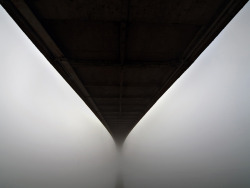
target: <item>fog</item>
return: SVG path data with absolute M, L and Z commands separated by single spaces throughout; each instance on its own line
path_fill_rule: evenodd
M 115 181 L 115 170 L 113 164 L 116 152 L 113 140 L 104 127 L 78 96 L 56 71 L 36 48 L 5 11 L 1 6 L 0 9 L 0 102 L 0 188 L 70 188 L 109 188 L 114 187 Z
M 165 187 L 176 188 L 237 188 L 250 187 L 250 82 L 250 4 L 248 3 L 241 11 L 194 63 L 181 77 L 159 100 L 137 125 L 127 138 L 124 150 L 126 165 L 126 169 L 124 173 L 125 188 L 150 188 L 154 187 L 161 188 Z
M 249 2 L 194 63 L 159 100 L 130 133 L 124 145 L 120 163 L 121 176 L 125 188 L 184 188 L 240 188 L 250 187 L 250 40 L 250 7 Z M 85 104 L 49 63 L 9 16 L 1 6 L 0 8 L 0 176 L 0 187 L 7 188 L 107 188 L 115 187 L 117 172 L 117 155 L 115 145 L 109 133 Z

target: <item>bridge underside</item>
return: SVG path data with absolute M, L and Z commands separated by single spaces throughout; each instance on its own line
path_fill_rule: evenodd
M 162 95 L 181 75 L 194 61 L 245 4 L 247 0 L 170 0 L 166 1 L 156 0 L 48 0 L 0 0 L 3 6 L 22 29 L 49 61 L 85 102 L 100 120 L 117 142 L 122 142 L 137 123 Z

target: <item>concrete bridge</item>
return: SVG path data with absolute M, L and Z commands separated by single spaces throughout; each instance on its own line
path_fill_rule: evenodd
M 111 134 L 117 144 L 121 144 L 129 133 L 137 123 L 163 94 L 183 73 L 215 38 L 244 5 L 248 0 L 169 0 L 163 1 L 155 0 L 37 0 L 0 0 L 2 5 L 21 28 L 48 60 L 91 109 Z

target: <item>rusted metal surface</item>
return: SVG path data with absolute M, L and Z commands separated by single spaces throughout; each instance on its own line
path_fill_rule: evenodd
M 116 142 L 122 142 L 137 123 L 160 97 L 181 75 L 194 61 L 244 5 L 247 0 L 170 0 L 166 1 L 154 0 L 39 0 L 0 0 L 3 6 L 22 29 L 49 61 L 86 103 L 112 135 Z

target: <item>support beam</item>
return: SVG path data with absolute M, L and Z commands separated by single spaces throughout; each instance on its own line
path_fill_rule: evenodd
M 120 72 L 120 89 L 119 94 L 120 92 L 119 101 L 119 106 L 120 116 L 122 112 L 122 101 L 123 89 L 124 71 L 124 66 L 126 50 L 126 46 L 127 30 L 127 25 L 129 13 L 128 14 L 129 8 L 128 6 L 129 4 L 128 0 L 122 0 L 121 20 L 122 20 L 120 24 L 120 63 L 121 67 Z
M 192 41 L 189 45 L 185 50 L 181 58 L 186 62 L 193 62 L 212 41 L 231 20 L 244 5 L 247 1 L 228 0 L 230 1 L 225 1 L 224 5 L 220 7 L 219 15 L 217 15 L 216 19 L 212 19 L 209 24 L 204 25 L 196 35 Z
M 91 83 L 85 83 L 84 86 L 87 87 L 120 87 L 120 84 L 114 84 L 112 83 L 110 84 L 98 82 L 95 82 Z M 123 84 L 123 87 L 157 87 L 161 84 L 159 83 L 133 83 L 129 84 Z
M 168 59 L 170 60 L 166 60 L 158 61 L 160 60 L 155 61 L 129 60 L 125 60 L 123 66 L 125 68 L 136 67 L 141 66 L 145 67 L 145 66 L 149 67 L 170 66 L 176 66 L 179 64 L 179 60 L 177 59 Z M 92 66 L 115 66 L 119 67 L 122 65 L 117 62 L 118 61 L 110 60 L 96 60 L 78 59 L 79 60 L 73 59 L 67 59 L 73 67 L 78 68 Z
M 86 99 L 85 102 L 89 106 L 99 119 L 105 126 L 109 131 L 109 127 L 106 121 L 103 117 L 95 103 L 82 83 L 68 61 L 67 60 L 60 49 L 44 28 L 25 2 L 24 0 L 13 0 L 9 1 L 0 1 L 6 9 L 12 16 L 16 18 L 16 22 L 21 25 L 25 25 L 24 31 L 32 40 L 35 44 L 42 48 L 42 52 L 45 56 L 51 63 L 60 73 L 64 75 L 64 77 L 69 84 L 75 86 L 78 93 L 81 97 Z M 16 7 L 18 10 L 17 12 Z
M 122 143 L 125 138 L 136 124 L 156 102 L 188 68 L 200 54 L 244 5 L 248 0 L 214 0 L 197 2 L 193 0 L 179 0 L 159 1 L 149 4 L 143 1 L 131 1 L 127 0 L 111 1 L 96 0 L 93 4 L 84 1 L 52 0 L 48 1 L 14 0 L 0 0 L 3 6 L 26 34 L 62 76 L 85 102 L 110 132 L 116 142 Z

